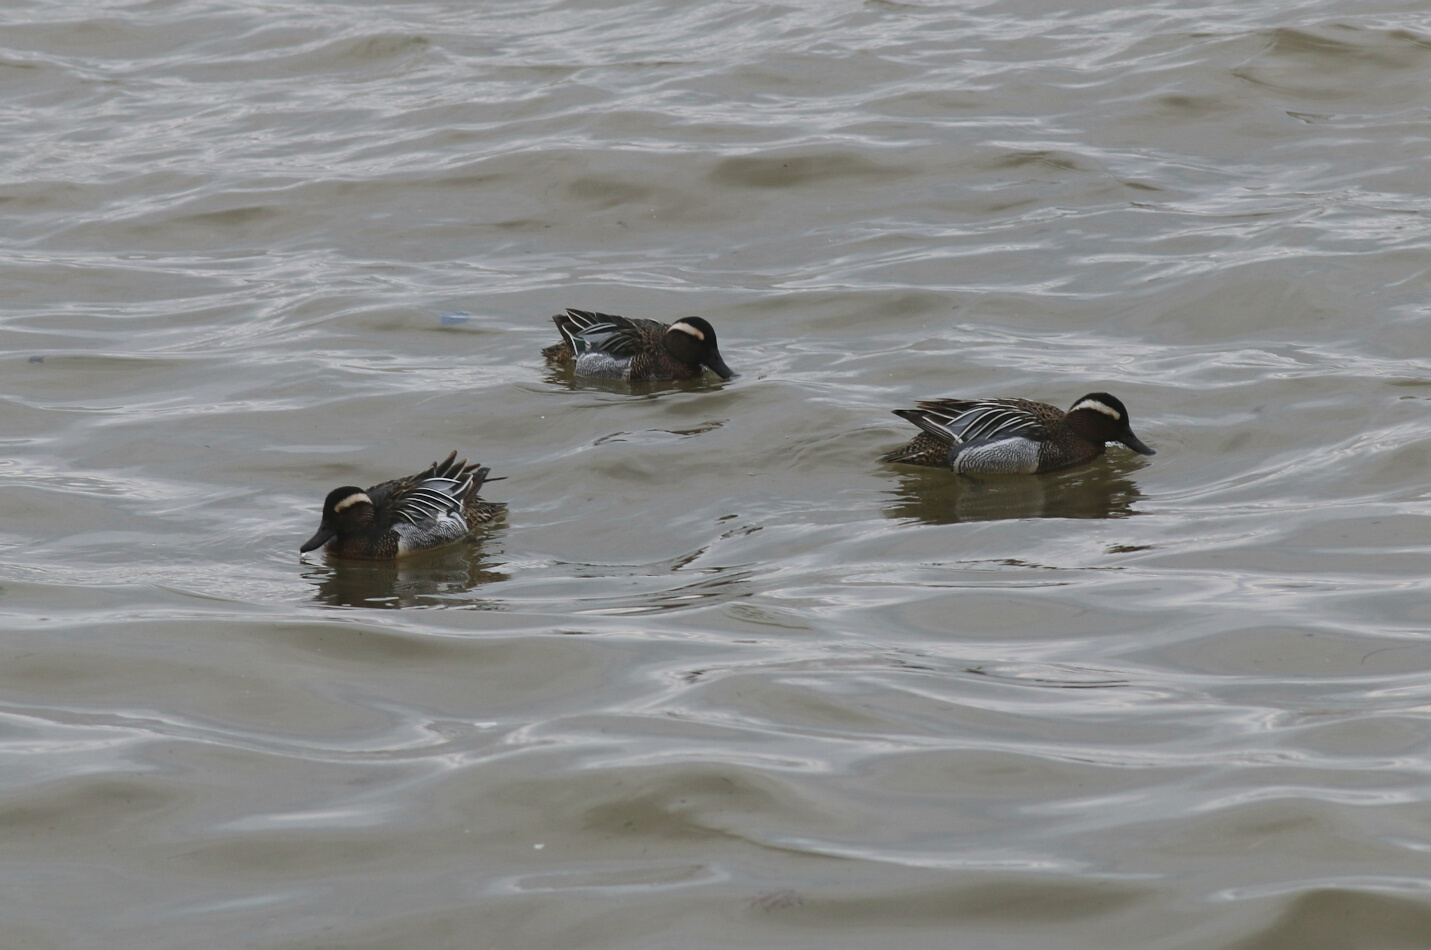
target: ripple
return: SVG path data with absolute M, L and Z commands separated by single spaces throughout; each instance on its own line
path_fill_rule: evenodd
M 14 107 L 0 113 L 4 386 L 0 399 L 0 613 L 5 617 L 0 800 L 17 945 L 253 946 L 662 945 L 717 918 L 731 946 L 947 942 L 952 928 L 977 945 L 1418 943 L 1423 912 L 1427 584 L 1424 117 L 1428 35 L 1419 13 L 1308 5 L 1042 6 L 1011 0 L 960 9 L 884 0 L 846 6 L 532 2 L 271 8 L 208 0 L 84 10 L 40 6 L 1 12 L 0 66 Z M 878 463 L 907 433 L 889 410 L 932 396 L 1024 396 L 1062 404 L 1106 388 L 1127 401 L 1156 458 L 1120 451 L 1071 472 L 971 486 L 944 472 Z M 409 472 L 455 448 L 494 467 L 509 515 L 476 543 L 394 566 L 297 559 L 327 490 Z M 551 313 L 567 304 L 662 319 L 698 312 L 714 322 L 739 379 L 637 387 L 579 382 L 543 366 Z

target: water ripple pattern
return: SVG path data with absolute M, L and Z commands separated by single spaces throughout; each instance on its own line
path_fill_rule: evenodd
M 0 11 L 0 373 L 0 831 L 6 947 L 237 948 L 1151 948 L 1431 948 L 1431 657 L 1428 642 L 1431 199 L 1426 188 L 1431 19 L 1423 5 L 1332 0 L 1131 4 L 869 0 L 336 2 L 22 0 Z M 934 396 L 1027 396 L 1064 406 L 1095 390 L 1120 396 L 1155 458 L 1123 451 L 1062 474 L 981 482 L 877 461 L 914 431 L 889 411 Z M 477 544 L 395 565 L 298 560 L 328 490 L 412 473 L 454 449 L 507 478 L 483 489 L 511 509 Z M 630 387 L 574 381 L 539 358 L 563 306 L 658 318 L 708 317 L 738 378 Z

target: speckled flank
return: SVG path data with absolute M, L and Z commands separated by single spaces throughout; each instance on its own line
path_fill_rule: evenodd
M 962 474 L 977 475 L 1018 474 L 1032 474 L 1039 469 L 1041 444 L 1024 438 L 1015 437 L 993 441 L 969 443 L 959 452 L 955 464 L 955 470 Z
M 881 461 L 942 468 L 950 468 L 950 444 L 940 440 L 930 434 L 921 432 L 906 444 L 881 456 Z
M 574 369 L 577 374 L 586 377 L 604 379 L 626 379 L 632 367 L 632 358 L 617 358 L 601 352 L 589 352 L 583 354 L 575 360 Z
M 470 530 L 467 519 L 461 515 L 445 514 L 437 518 L 420 521 L 415 524 L 395 523 L 392 530 L 396 533 L 398 554 L 405 554 L 437 547 L 460 540 L 469 534 Z

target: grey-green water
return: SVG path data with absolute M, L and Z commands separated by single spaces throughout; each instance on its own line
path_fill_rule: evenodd
M 1299 950 L 1431 947 L 1431 674 L 1428 487 L 1431 11 L 1416 3 L 746 2 L 30 2 L 0 9 L 0 876 L 4 948 L 1085 948 Z M 1123 398 L 1154 459 L 1122 451 L 1068 474 L 970 485 L 876 460 L 914 432 L 888 410 L 938 395 L 1020 395 L 1062 404 L 1103 388 Z M 477 546 L 393 568 L 297 558 L 328 489 L 410 473 L 454 449 L 492 466 L 510 515 Z M 538 359 L 562 306 L 713 321 L 737 380 L 642 388 L 573 385 Z

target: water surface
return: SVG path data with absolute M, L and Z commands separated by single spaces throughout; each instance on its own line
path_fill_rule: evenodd
M 30 1 L 0 10 L 0 363 L 0 831 L 6 947 L 206 948 L 571 947 L 1364 948 L 1431 947 L 1427 443 L 1431 18 L 1422 5 L 1333 2 L 1102 4 L 851 2 L 118 2 L 86 6 Z M 1102 389 L 1121 397 L 1154 458 L 1121 450 L 1074 472 L 982 484 L 876 461 L 915 431 L 888 411 L 936 395 L 1017 395 L 1061 404 Z M 511 510 L 478 544 L 393 567 L 297 559 L 328 489 L 412 473 L 454 448 L 507 477 L 484 492 Z M 568 305 L 644 317 L 706 316 L 739 378 L 631 388 L 576 382 L 541 364 L 552 312 Z

